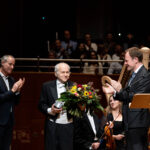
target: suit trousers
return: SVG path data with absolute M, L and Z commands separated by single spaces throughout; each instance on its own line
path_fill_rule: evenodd
M 133 129 L 129 129 L 127 135 L 127 150 L 148 150 L 148 129 L 146 128 L 131 128 Z
M 0 124 L 0 150 L 9 150 L 10 144 L 11 144 L 13 129 L 13 118 L 11 113 L 8 121 L 7 124 L 2 126 Z
M 45 150 L 73 150 L 73 123 L 65 124 L 58 124 L 47 119 L 46 121 L 45 128 Z

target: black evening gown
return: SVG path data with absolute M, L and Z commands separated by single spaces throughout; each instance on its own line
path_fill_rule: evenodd
M 123 121 L 114 121 L 114 125 L 113 132 L 114 135 L 120 134 L 124 134 L 124 130 Z M 116 150 L 125 150 L 125 138 L 121 139 L 123 140 L 115 140 L 116 144 Z M 113 121 L 114 119 L 112 115 L 113 114 L 108 114 L 108 119 L 107 117 L 108 121 Z

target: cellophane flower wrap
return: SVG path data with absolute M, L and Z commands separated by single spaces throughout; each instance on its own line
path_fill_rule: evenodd
M 91 113 L 96 110 L 99 110 L 104 111 L 104 109 L 100 103 L 100 96 L 98 94 L 98 90 L 94 89 L 92 85 L 94 84 L 91 82 L 87 83 L 89 84 L 77 84 L 75 83 L 72 87 L 68 87 L 66 92 L 63 92 L 58 100 L 64 102 L 64 104 L 63 109 L 67 110 L 67 111 L 70 115 L 78 117 L 82 117 L 84 111 L 90 111 L 90 113 Z

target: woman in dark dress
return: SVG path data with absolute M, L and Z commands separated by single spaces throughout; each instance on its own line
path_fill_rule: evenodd
M 122 105 L 120 101 L 116 100 L 113 99 L 113 96 L 111 96 L 109 100 L 109 104 L 108 108 L 107 119 L 109 126 L 110 130 L 111 128 L 113 132 L 112 134 L 112 138 L 114 139 L 116 147 L 115 149 L 118 150 L 125 150 L 125 139 L 124 132 L 123 121 L 122 112 L 121 108 L 122 110 Z

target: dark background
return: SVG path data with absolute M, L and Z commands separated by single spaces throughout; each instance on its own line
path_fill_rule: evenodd
M 117 36 L 119 32 L 122 33 L 122 37 L 126 35 L 127 32 L 131 32 L 134 34 L 138 41 L 144 40 L 149 33 L 150 35 L 150 29 L 149 16 L 150 12 L 148 6 L 148 2 L 144 1 L 136 1 L 134 2 L 126 0 L 127 1 L 111 0 L 66 0 L 62 1 L 56 0 L 55 1 L 49 0 L 17 0 L 9 1 L 11 0 L 0 1 L 0 57 L 4 54 L 11 54 L 17 57 L 47 57 L 47 40 L 54 41 L 56 36 L 56 32 L 58 32 L 58 37 L 62 40 L 63 30 L 68 29 L 71 31 L 72 39 L 78 40 L 83 38 L 83 35 L 88 32 L 92 34 L 93 40 L 97 40 L 101 38 L 108 32 L 113 32 Z

